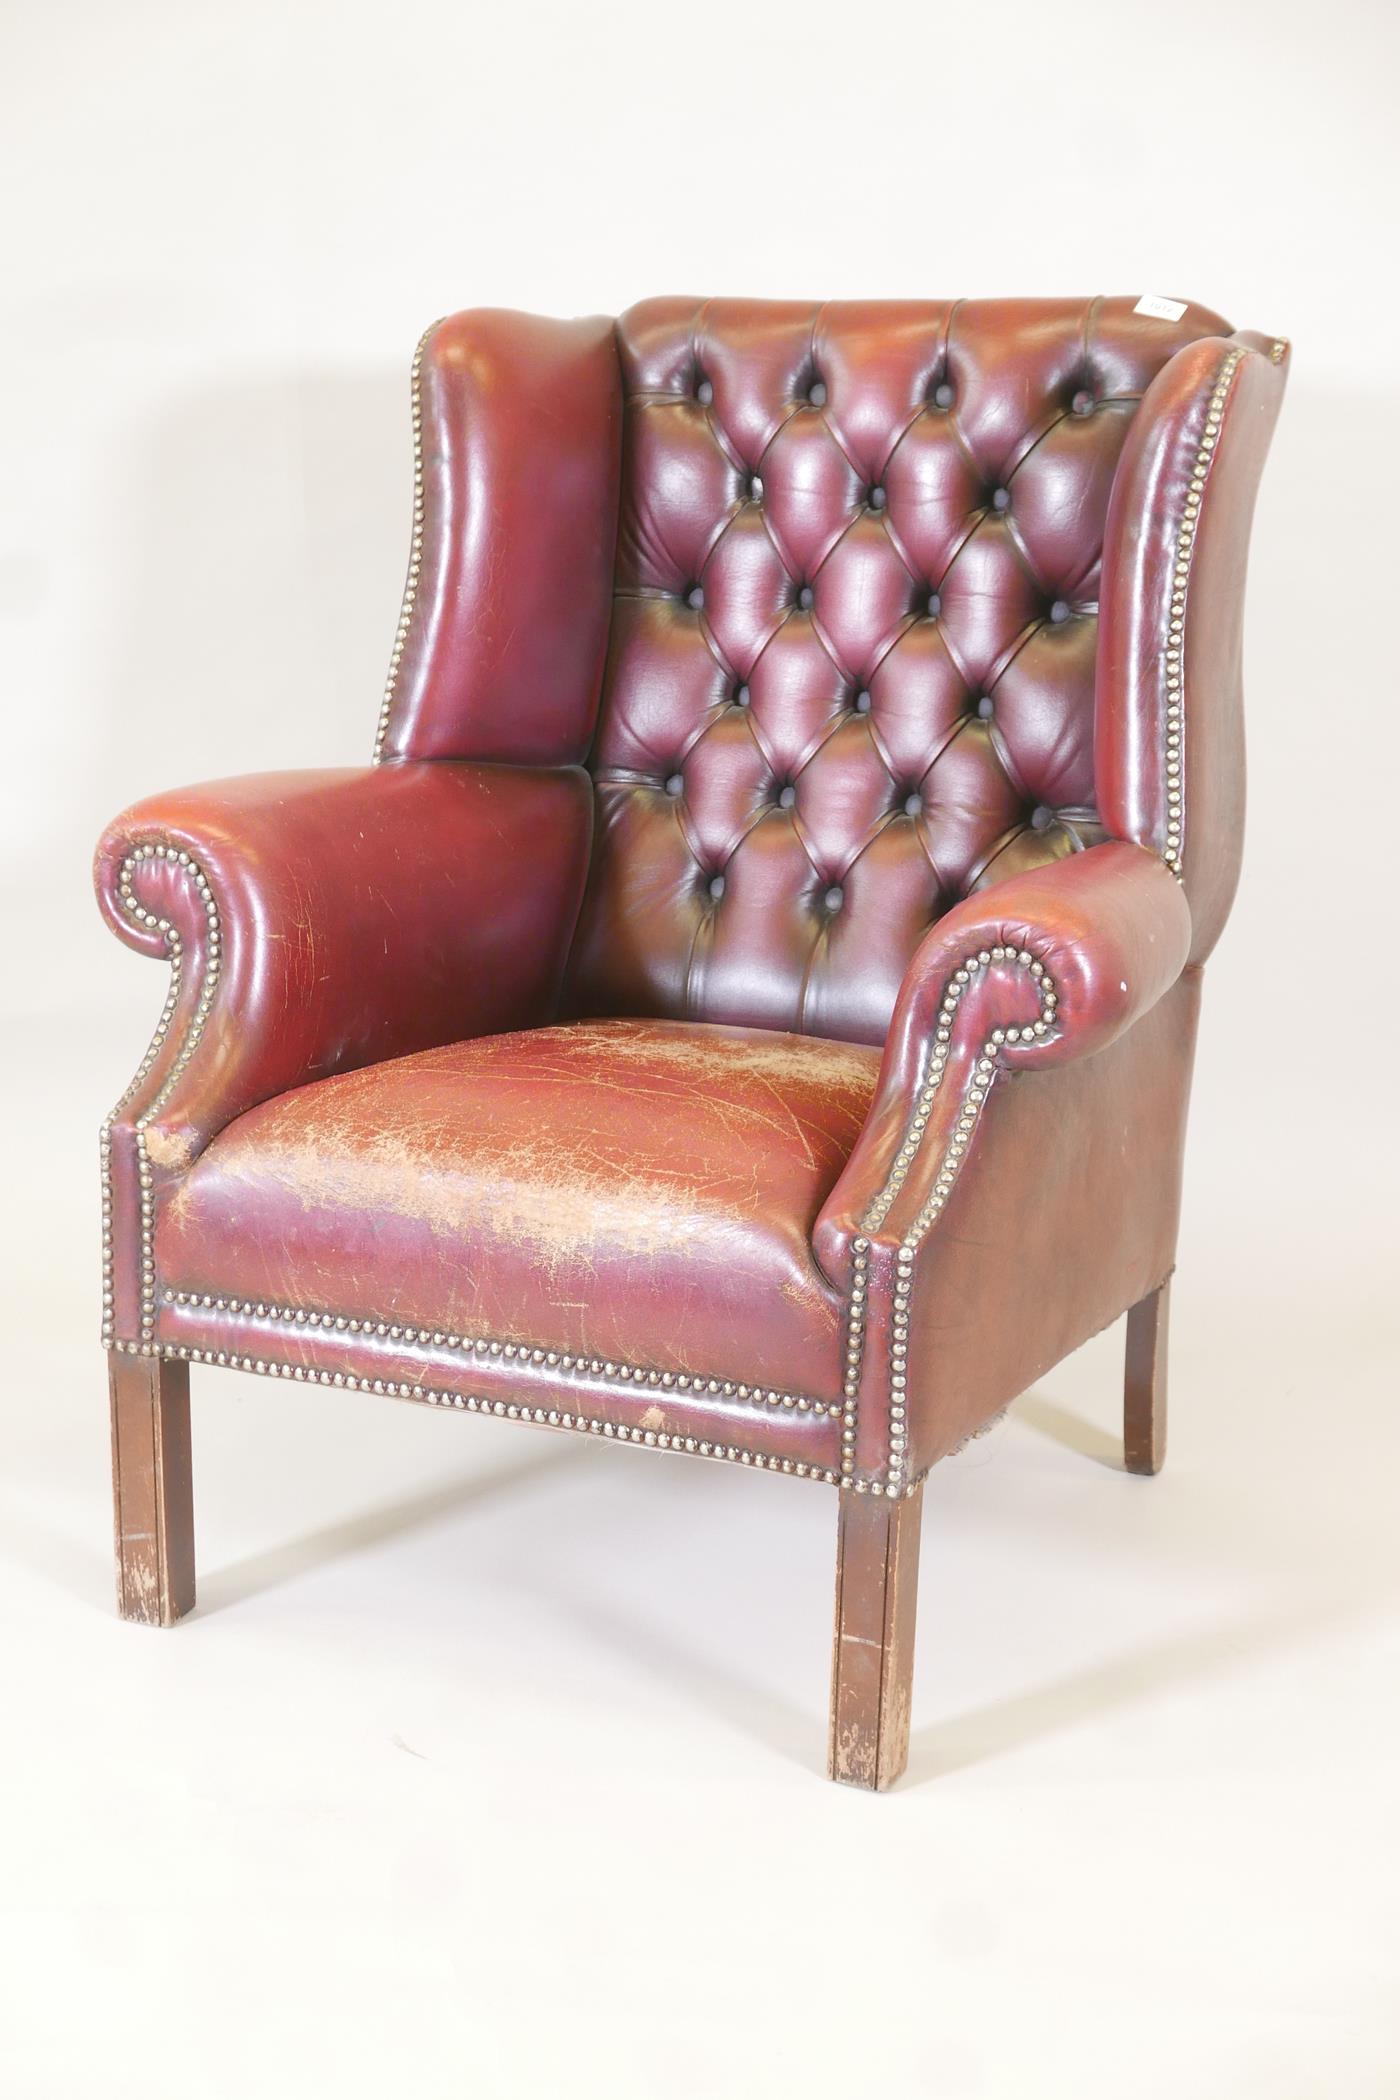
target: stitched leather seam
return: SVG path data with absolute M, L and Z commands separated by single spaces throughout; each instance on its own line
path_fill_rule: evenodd
M 1019 437 L 1006 457 L 1001 470 L 1002 485 L 1009 486 L 1011 479 L 1034 453 L 1057 429 L 1073 420 L 1072 409 L 1047 407 L 1038 428 L 1033 425 Z
M 1185 789 L 1184 625 L 1195 541 L 1206 485 L 1233 381 L 1245 352 L 1237 347 L 1226 356 L 1207 403 L 1205 421 L 1175 537 L 1174 558 L 1164 657 L 1163 801 L 1164 823 L 1163 859 L 1180 881 L 1183 877 Z
M 100 1137 L 100 1161 L 103 1219 L 103 1341 L 110 1346 L 114 1331 L 111 1158 L 111 1134 L 115 1122 L 154 1065 L 168 1037 L 182 985 L 184 944 L 173 922 L 139 905 L 132 880 L 140 862 L 161 858 L 174 864 L 192 885 L 206 918 L 206 957 L 195 1005 L 173 1062 L 160 1086 L 135 1121 L 133 1129 L 139 1189 L 140 1327 L 143 1343 L 152 1337 L 155 1317 L 154 1216 L 153 1178 L 145 1135 L 198 1046 L 212 1002 L 221 964 L 221 930 L 216 902 L 204 871 L 190 853 L 170 844 L 148 843 L 134 849 L 122 863 L 117 891 L 123 909 L 141 924 L 161 934 L 171 960 L 171 983 L 154 1035 L 135 1077 L 103 1124 Z
M 836 1416 L 842 1412 L 839 1404 L 747 1383 L 693 1373 L 664 1371 L 579 1352 L 558 1351 L 526 1342 L 510 1342 L 491 1337 L 454 1334 L 404 1323 L 219 1295 L 168 1289 L 162 1294 L 164 1303 L 197 1312 L 208 1311 L 259 1324 L 294 1328 L 305 1335 L 364 1336 L 372 1341 L 400 1342 L 410 1347 L 428 1347 L 444 1353 L 484 1359 L 496 1365 L 514 1364 L 544 1368 L 550 1372 L 594 1377 L 606 1383 L 741 1402 L 761 1408 Z
M 315 1369 L 305 1365 L 189 1346 L 160 1345 L 142 1353 L 242 1370 L 260 1375 L 396 1397 L 450 1410 L 473 1412 L 611 1439 L 629 1444 L 742 1464 L 835 1485 L 838 1477 L 831 1469 L 791 1458 L 673 1432 L 647 1430 L 589 1414 L 488 1399 L 410 1383 Z
M 925 394 L 927 380 L 920 389 L 919 395 L 909 415 L 888 443 L 874 478 L 881 484 L 886 480 L 896 452 L 905 439 L 927 414 L 927 402 Z
M 413 459 L 413 507 L 409 563 L 371 760 L 377 766 L 382 760 L 392 712 L 397 695 L 400 670 L 417 597 L 423 554 L 425 500 L 423 448 L 422 368 L 428 342 L 440 322 L 436 320 L 423 332 L 415 349 L 410 376 Z

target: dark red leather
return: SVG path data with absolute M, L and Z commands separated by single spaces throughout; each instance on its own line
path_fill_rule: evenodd
M 915 1264 L 908 1351 L 912 1405 L 901 1479 L 908 1483 L 966 1440 L 1076 1348 L 1165 1281 L 1175 1262 L 1186 1117 L 1200 994 L 1200 971 L 1190 968 L 1142 1019 L 1095 1056 L 1053 1068 L 1008 1069 L 996 1080 L 990 1112 L 981 1121 L 946 1208 L 921 1244 Z M 877 1295 L 861 1405 L 859 1478 L 877 1477 L 890 1463 L 887 1357 L 890 1297 Z
M 94 866 L 99 903 L 110 925 L 129 945 L 164 958 L 167 941 L 148 915 L 167 919 L 181 934 L 186 962 L 170 1037 L 179 1040 L 193 1016 L 211 936 L 187 867 L 177 859 L 144 859 L 131 872 L 132 899 L 145 921 L 122 900 L 123 866 L 145 841 L 162 841 L 198 861 L 217 901 L 220 956 L 215 995 L 196 1050 L 162 1106 L 162 1144 L 172 1159 L 193 1157 L 216 1131 L 254 1104 L 314 1078 L 422 1047 L 550 1020 L 587 863 L 590 831 L 589 783 L 580 771 L 419 763 L 390 768 L 249 776 L 150 798 L 124 813 L 104 833 Z
M 114 825 L 98 856 L 99 897 L 122 938 L 179 966 L 157 1042 L 105 1134 L 109 1333 L 118 1347 L 238 1364 L 800 1472 L 895 1496 L 1061 1355 L 1164 1279 L 1174 1252 L 1199 969 L 1227 911 L 1240 853 L 1239 636 L 1246 530 L 1287 352 L 1196 307 L 1164 323 L 1119 300 L 819 306 L 659 300 L 612 324 L 464 314 L 429 331 L 416 375 L 421 489 L 404 617 L 373 770 L 226 784 L 150 801 Z
M 363 1069 L 285 1094 L 242 1117 L 207 1149 L 162 1214 L 156 1239 L 160 1277 L 173 1287 L 412 1323 L 830 1397 L 839 1385 L 840 1299 L 812 1260 L 811 1227 L 861 1129 L 879 1062 L 873 1050 L 774 1033 L 672 1023 L 613 1021 L 488 1036 Z
M 1165 1277 L 1174 1248 L 1186 1090 L 1194 1032 L 1194 995 L 1178 1026 L 1143 1025 L 1181 975 L 1190 939 L 1190 914 L 1179 884 L 1160 861 L 1140 847 L 1113 842 L 1002 883 L 956 907 L 926 938 L 905 977 L 864 1132 L 814 1229 L 814 1249 L 828 1277 L 849 1294 L 857 1246 L 864 1251 L 871 1307 L 861 1358 L 857 1452 L 861 1465 L 878 1470 L 890 1453 L 891 1341 L 888 1313 L 903 1257 L 925 1345 L 911 1347 L 906 1373 L 907 1439 L 894 1453 L 901 1481 L 922 1471 L 1065 1354 Z M 1016 1080 L 1045 1072 L 1033 1121 L 1003 1111 L 1002 1098 Z M 952 1158 L 954 1177 L 947 1203 L 931 1216 L 928 1205 Z M 978 1113 L 959 1155 L 950 1152 L 972 1102 Z M 1071 1087 L 1055 1069 L 1072 1062 L 1089 1076 Z M 945 1060 L 933 1085 L 935 1053 Z
M 593 730 L 608 629 L 608 592 L 614 558 L 621 421 L 619 378 L 611 318 L 565 321 L 481 309 L 440 321 L 423 338 L 415 365 L 415 525 L 406 594 L 375 755 L 390 758 L 461 758 L 569 765 L 585 757 Z
M 670 299 L 635 307 L 619 324 L 627 430 L 612 639 L 593 766 L 600 834 L 570 982 L 577 1011 L 689 1015 L 880 1043 L 908 960 L 931 924 L 969 893 L 1103 837 L 1094 784 L 1094 674 L 1100 565 L 1110 485 L 1141 396 L 1181 346 L 1227 328 L 1218 315 L 1192 306 L 1178 324 L 1137 316 L 1129 299 L 788 305 Z
M 1242 683 L 1242 625 L 1249 533 L 1257 490 L 1285 385 L 1288 345 L 1243 333 L 1199 342 L 1172 358 L 1150 388 L 1124 451 L 1108 515 L 1099 647 L 1096 764 L 1100 805 L 1111 829 L 1179 862 L 1194 921 L 1192 959 L 1205 960 L 1225 923 L 1238 880 L 1243 840 L 1245 777 Z M 1180 733 L 1174 766 L 1169 741 L 1173 707 Z M 1169 833 L 1173 791 L 1182 828 L 1178 838 Z
M 436 1043 L 551 1019 L 586 868 L 592 815 L 588 781 L 583 773 L 438 764 L 257 776 L 156 796 L 118 817 L 99 844 L 94 872 L 100 909 L 119 936 L 141 952 L 178 961 L 170 1002 L 148 1059 L 111 1120 L 108 1159 L 111 1256 L 106 1317 L 117 1335 L 140 1336 L 151 1324 L 142 1289 L 141 1182 L 145 1175 L 153 1202 L 220 1129 L 254 1104 L 322 1075 Z

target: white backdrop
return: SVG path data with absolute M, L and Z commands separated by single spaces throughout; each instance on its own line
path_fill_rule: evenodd
M 1394 1479 L 1395 1419 L 1375 1398 L 1395 1340 L 1397 664 L 1395 488 L 1400 485 L 1398 15 L 1388 0 L 1031 4 L 696 4 L 686 8 L 361 0 L 12 0 L 0 13 L 0 188 L 6 220 L 0 290 L 0 614 L 4 637 L 4 1079 L 13 1130 L 4 1276 L 26 1371 L 5 1389 L 20 1567 L 63 1592 L 75 1626 L 105 1607 L 98 1357 L 95 1126 L 144 1045 L 164 984 L 100 928 L 86 870 L 102 821 L 142 792 L 223 773 L 367 759 L 401 590 L 411 490 L 406 368 L 422 325 L 465 304 L 609 312 L 657 290 L 820 296 L 1154 291 L 1192 297 L 1295 343 L 1293 374 L 1259 508 L 1246 635 L 1251 802 L 1244 888 L 1207 982 L 1178 1297 L 1181 1358 L 1193 1370 L 1203 1470 L 1232 1457 L 1242 1503 L 1291 1447 L 1302 1470 L 1255 1544 L 1284 1568 L 1324 1474 L 1337 1532 L 1308 1550 L 1395 1595 L 1390 1550 L 1323 1453 L 1349 1453 L 1364 1478 Z M 1334 2088 L 1304 2082 L 1305 2047 L 1214 2089 L 1190 2055 L 1196 2091 L 1369 2094 L 1367 2056 Z M 917 2092 L 1003 2092 L 970 2030 Z M 304 1459 L 362 1508 L 377 1481 L 306 1434 Z M 1157 2091 L 1145 2072 L 1116 2087 L 1076 2032 L 1077 2094 Z M 384 1437 L 429 1476 L 438 1463 L 393 1410 Z M 243 1400 L 250 1448 L 287 1404 Z M 1111 1375 L 1089 1367 L 1084 1390 L 1111 1411 Z M 1365 2034 L 1338 1982 L 1337 2033 Z M 1167 1963 L 1193 1931 L 1186 1889 Z M 276 1520 L 295 1535 L 299 1504 L 289 1493 Z M 1318 1745 L 1316 1815 L 1331 1768 Z
M 87 890 L 86 861 L 100 824 L 128 799 L 159 786 L 273 765 L 353 762 L 368 754 L 401 585 L 409 502 L 406 364 L 425 320 L 469 303 L 610 312 L 654 290 L 697 288 L 775 296 L 1158 290 L 1191 295 L 1295 343 L 1293 378 L 1261 499 L 1247 637 L 1252 806 L 1244 889 L 1207 990 L 1190 1202 L 1246 1258 L 1267 1220 L 1268 1272 L 1356 1294 L 1391 1253 L 1365 1196 L 1390 1089 L 1367 1088 L 1362 1187 L 1354 1185 L 1354 1057 L 1361 1037 L 1379 1047 L 1394 975 L 1381 968 L 1400 770 L 1393 665 L 1400 274 L 1393 266 L 1398 157 L 1390 103 L 1400 36 L 1388 5 L 1250 5 L 911 7 L 768 9 L 721 0 L 665 18 L 637 5 L 486 8 L 410 0 L 390 10 L 283 0 L 212 6 L 54 3 L 10 18 L 3 145 L 11 230 L 5 279 L 1 596 L 5 624 L 7 996 L 24 1016 L 128 1014 L 133 1047 L 158 1003 L 157 984 L 98 927 Z

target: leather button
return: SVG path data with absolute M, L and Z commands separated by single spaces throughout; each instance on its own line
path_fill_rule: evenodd
M 665 789 L 669 796 L 678 797 L 682 792 L 684 783 L 682 775 L 678 772 L 666 778 Z
M 827 889 L 824 899 L 825 908 L 831 913 L 839 910 L 843 902 L 843 889 L 836 884 Z
M 976 703 L 976 715 L 983 720 L 990 720 L 994 713 L 994 701 L 990 695 L 982 695 Z
M 713 402 L 713 384 L 706 378 L 702 378 L 697 385 L 695 391 L 697 401 L 707 406 Z
M 855 694 L 853 705 L 856 712 L 862 714 L 870 713 L 872 703 L 872 696 L 868 690 L 862 689 Z
M 875 485 L 869 490 L 867 500 L 869 507 L 875 511 L 882 511 L 886 504 L 886 493 L 883 487 L 879 485 Z
M 723 896 L 725 888 L 725 877 L 721 874 L 716 874 L 710 878 L 707 885 L 708 895 L 712 900 L 717 901 Z
M 1004 487 L 998 487 L 992 493 L 990 499 L 991 507 L 998 512 L 1005 512 L 1010 506 L 1010 491 Z
M 740 708 L 747 708 L 750 704 L 750 690 L 748 684 L 742 684 L 735 689 L 733 696 L 733 704 Z
M 903 800 L 903 810 L 906 815 L 913 817 L 921 813 L 923 805 L 922 796 L 918 791 L 911 791 Z
M 808 390 L 807 399 L 811 405 L 819 407 L 824 406 L 827 400 L 827 389 L 825 383 L 818 378 L 813 381 Z
M 1061 624 L 1070 618 L 1070 606 L 1066 601 L 1056 600 L 1051 606 L 1049 616 L 1052 623 Z
M 814 594 L 811 585 L 803 585 L 797 593 L 797 604 L 800 609 L 808 610 L 812 607 L 814 600 Z
M 1045 831 L 1053 821 L 1053 812 L 1045 806 L 1039 805 L 1032 811 L 1030 821 L 1032 828 L 1039 832 Z
M 932 398 L 936 406 L 942 409 L 946 409 L 951 407 L 955 398 L 953 385 L 945 380 L 935 387 Z
M 926 602 L 926 613 L 929 618 L 937 618 L 941 611 L 941 597 L 937 591 L 931 591 Z
M 704 606 L 704 593 L 702 587 L 697 584 L 688 589 L 685 595 L 685 601 L 688 607 L 698 610 Z
M 781 788 L 776 797 L 777 804 L 780 808 L 787 809 L 792 807 L 796 800 L 796 790 L 794 785 L 788 783 Z
M 748 496 L 751 501 L 758 502 L 762 500 L 764 491 L 762 477 L 754 473 L 750 478 L 748 484 Z
M 1091 414 L 1096 404 L 1094 394 L 1086 389 L 1080 389 L 1073 395 L 1071 404 L 1072 412 L 1077 415 L 1082 416 Z

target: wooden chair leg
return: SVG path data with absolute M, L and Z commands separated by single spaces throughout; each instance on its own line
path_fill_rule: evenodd
M 1166 1444 L 1167 1364 L 1170 1288 L 1169 1280 L 1134 1306 L 1128 1313 L 1125 1361 L 1124 1414 L 1125 1467 L 1131 1472 L 1146 1475 L 1156 1474 L 1164 1463 Z
M 124 1619 L 169 1626 L 191 1609 L 195 1601 L 195 1579 L 188 1365 L 183 1362 L 109 1351 L 118 1606 Z
M 844 1491 L 840 1496 L 829 1760 L 831 1778 L 875 1791 L 890 1787 L 904 1771 L 908 1753 L 922 1495 L 922 1484 L 909 1496 L 896 1500 Z

